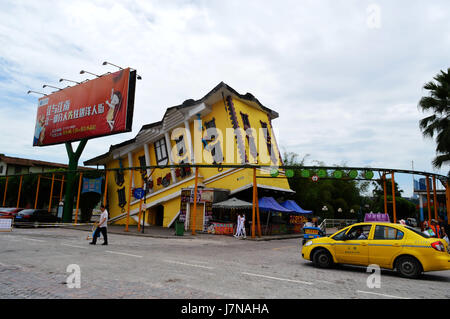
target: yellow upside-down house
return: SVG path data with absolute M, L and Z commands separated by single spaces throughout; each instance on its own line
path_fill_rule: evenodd
M 236 168 L 198 167 L 199 197 L 196 214 L 190 214 L 193 208 L 192 200 L 187 200 L 187 207 L 182 205 L 193 191 L 196 168 L 182 167 L 165 169 L 164 165 L 181 164 L 257 164 L 275 167 L 282 164 L 280 152 L 273 132 L 272 121 L 278 117 L 278 113 L 264 106 L 250 93 L 242 95 L 222 82 L 199 100 L 186 100 L 183 104 L 168 108 L 161 121 L 144 125 L 135 138 L 110 147 L 108 152 L 84 162 L 85 165 L 103 165 L 107 169 L 116 168 L 143 167 L 135 170 L 112 171 L 108 179 L 107 191 L 110 220 L 116 224 L 137 224 L 139 212 L 145 209 L 145 224 L 169 227 L 183 214 L 186 219 L 185 227 L 195 224 L 196 230 L 205 231 L 211 218 L 211 204 L 232 197 L 252 201 L 253 169 Z M 278 178 L 257 178 L 258 196 L 283 196 L 293 193 L 281 169 Z M 143 188 L 147 190 L 144 206 L 142 201 L 133 197 L 133 188 Z M 269 175 L 270 168 L 257 169 L 257 176 Z M 196 216 L 196 222 L 192 224 L 192 216 Z M 162 166 L 157 168 L 147 168 L 155 165 Z

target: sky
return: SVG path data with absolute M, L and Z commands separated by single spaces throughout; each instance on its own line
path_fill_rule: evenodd
M 429 93 L 422 87 L 442 70 L 449 68 L 450 44 L 450 4 L 446 1 L 307 0 L 297 1 L 214 1 L 12 1 L 3 0 L 0 21 L 0 154 L 64 163 L 68 162 L 65 145 L 32 147 L 36 116 L 38 94 L 27 94 L 28 89 L 50 94 L 52 88 L 41 88 L 45 84 L 62 87 L 72 83 L 59 83 L 60 78 L 82 81 L 94 77 L 80 74 L 81 69 L 100 74 L 117 70 L 111 66 L 102 66 L 103 61 L 136 69 L 142 80 L 137 82 L 132 132 L 89 140 L 79 163 L 109 151 L 109 146 L 134 137 L 143 125 L 161 120 L 166 108 L 180 104 L 187 99 L 200 99 L 222 80 L 241 94 L 250 92 L 264 105 L 278 112 L 280 117 L 273 121 L 277 142 L 283 152 L 295 152 L 302 158 L 307 155 L 305 165 L 323 164 L 419 170 L 447 175 L 448 165 L 437 171 L 431 163 L 435 155 L 435 141 L 422 136 L 418 121 L 428 115 L 417 108 L 420 98 Z M 401 174 L 395 178 L 406 196 L 412 196 L 412 176 Z

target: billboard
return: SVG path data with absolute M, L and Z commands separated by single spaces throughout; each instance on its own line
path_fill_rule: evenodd
M 87 138 L 91 138 L 131 131 L 134 102 L 136 75 L 136 71 L 128 68 L 100 77 L 53 93 L 38 100 L 38 106 L 33 146 L 43 146 L 75 141 Z

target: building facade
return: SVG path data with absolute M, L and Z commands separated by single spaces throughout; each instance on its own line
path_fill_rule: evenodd
M 44 161 L 14 157 L 7 156 L 3 154 L 0 154 L 0 176 L 6 176 L 23 174 L 36 173 L 42 173 L 50 171 L 57 169 L 67 169 L 69 165 Z
M 176 168 L 163 168 L 167 164 L 261 164 L 275 167 L 282 164 L 282 160 L 272 127 L 272 121 L 278 117 L 278 113 L 264 106 L 251 94 L 242 95 L 222 82 L 200 100 L 186 100 L 183 104 L 168 108 L 161 121 L 143 126 L 135 138 L 110 147 L 108 152 L 84 162 L 85 165 L 102 165 L 107 169 L 117 169 L 130 167 L 145 167 L 133 171 L 127 170 L 111 171 L 108 180 L 108 201 L 110 220 L 118 224 L 137 224 L 139 211 L 145 211 L 145 224 L 170 227 L 179 216 L 183 195 L 194 187 L 195 168 L 184 167 Z M 205 231 L 208 222 L 207 213 L 211 203 L 225 199 L 230 196 L 238 196 L 250 192 L 253 186 L 253 169 L 235 168 L 200 168 L 198 170 L 200 193 L 205 194 L 197 206 L 197 215 L 196 229 Z M 277 178 L 259 178 L 257 184 L 258 190 L 282 194 L 292 194 L 282 170 Z M 133 189 L 145 187 L 147 191 L 145 203 L 133 197 Z M 193 205 L 188 202 L 186 227 L 193 223 L 189 220 Z M 270 168 L 257 169 L 257 175 L 269 175 Z M 145 166 L 161 166 L 154 169 L 146 169 Z M 131 218 L 127 222 L 128 209 Z

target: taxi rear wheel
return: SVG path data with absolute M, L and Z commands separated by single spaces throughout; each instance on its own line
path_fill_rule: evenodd
M 421 275 L 422 271 L 422 268 L 420 264 L 415 258 L 408 256 L 402 256 L 404 257 L 400 257 L 396 263 L 396 268 L 400 275 L 407 278 L 417 278 Z
M 331 255 L 328 251 L 324 249 L 319 249 L 321 250 L 316 251 L 313 256 L 313 263 L 316 267 L 325 268 L 329 268 L 332 266 L 333 262 L 332 256 Z

